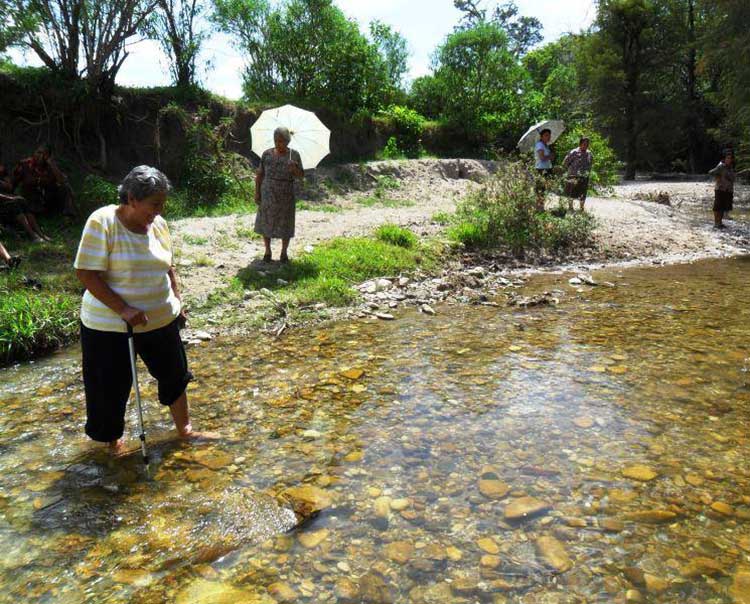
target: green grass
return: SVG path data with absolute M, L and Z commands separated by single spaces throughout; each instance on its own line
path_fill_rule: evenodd
M 192 200 L 184 191 L 178 189 L 171 192 L 166 207 L 165 218 L 170 219 L 176 219 L 192 217 L 216 217 L 234 214 L 250 214 L 256 212 L 257 207 L 253 200 L 252 194 L 239 191 L 228 194 L 217 202 L 213 203 Z
M 318 211 L 316 212 L 334 213 L 343 212 L 343 207 L 333 204 L 327 204 L 313 203 L 305 201 L 298 201 L 296 205 L 297 210 Z
M 251 241 L 262 239 L 261 235 L 255 232 L 253 228 L 241 227 L 236 227 L 236 233 L 237 237 L 244 240 Z
M 431 221 L 436 224 L 443 226 L 447 226 L 451 223 L 453 219 L 453 215 L 447 212 L 437 212 L 431 217 Z
M 208 244 L 208 238 L 204 237 L 196 236 L 188 234 L 183 235 L 183 241 L 191 245 L 195 245 L 202 246 Z
M 405 199 L 396 199 L 384 197 L 379 197 L 375 195 L 370 195 L 361 197 L 356 200 L 356 203 L 365 207 L 376 207 L 395 208 L 410 207 L 414 205 L 413 201 Z
M 242 271 L 238 277 L 246 288 L 258 290 L 264 288 L 276 292 L 282 301 L 299 305 L 323 302 L 331 306 L 344 306 L 352 302 L 358 295 L 352 286 L 375 277 L 408 273 L 419 267 L 430 269 L 435 266 L 437 259 L 435 250 L 427 246 L 410 249 L 372 238 L 338 238 L 318 246 L 311 252 L 304 255 L 275 271 L 262 272 L 249 268 Z M 279 284 L 278 279 L 283 280 L 287 284 Z
M 417 236 L 409 230 L 394 224 L 382 224 L 375 232 L 375 237 L 380 241 L 403 248 L 412 249 L 417 245 L 418 241 Z
M 45 221 L 43 228 L 55 240 L 51 243 L 33 243 L 13 230 L 4 230 L 0 236 L 11 254 L 18 254 L 24 259 L 19 268 L 13 271 L 0 271 L 0 365 L 28 359 L 76 339 L 78 335 L 78 315 L 82 287 L 75 276 L 72 264 L 77 242 L 82 228 L 80 224 L 60 225 Z M 38 281 L 43 287 L 38 291 L 24 284 L 25 277 Z

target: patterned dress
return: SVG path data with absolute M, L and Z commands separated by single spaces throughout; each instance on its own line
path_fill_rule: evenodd
M 288 153 L 282 156 L 277 155 L 273 149 L 267 149 L 262 156 L 259 170 L 263 177 L 261 188 L 261 200 L 255 220 L 255 232 L 265 237 L 272 238 L 289 239 L 295 236 L 295 178 L 291 172 L 290 157 Z M 291 159 L 301 165 L 301 158 L 298 152 L 291 150 Z

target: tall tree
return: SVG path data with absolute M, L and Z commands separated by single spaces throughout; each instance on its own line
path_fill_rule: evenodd
M 150 12 L 155 8 L 157 0 L 100 0 L 93 2 L 86 0 L 10 0 L 6 4 L 15 23 L 24 23 L 24 31 L 17 43 L 31 49 L 48 68 L 70 79 L 85 77 L 93 94 L 106 96 L 113 90 L 116 76 L 128 54 L 125 43 L 137 34 Z
M 380 21 L 376 20 L 370 23 L 370 34 L 384 61 L 389 84 L 395 89 L 401 89 L 403 85 L 403 80 L 408 68 L 407 62 L 409 55 L 408 43 L 404 36 L 390 26 Z
M 534 17 L 521 16 L 517 5 L 512 0 L 500 5 L 495 6 L 491 11 L 481 7 L 481 0 L 454 0 L 454 6 L 464 13 L 460 27 L 470 28 L 482 22 L 491 22 L 503 29 L 508 37 L 510 50 L 517 57 L 521 57 L 534 46 L 542 41 L 542 25 L 540 20 Z
M 347 19 L 331 0 L 291 0 L 274 8 L 264 0 L 216 0 L 216 19 L 221 29 L 235 36 L 243 49 L 247 65 L 244 76 L 244 90 L 247 98 L 258 101 L 273 101 L 294 100 L 314 105 L 323 105 L 350 115 L 360 109 L 376 109 L 384 102 L 384 93 L 388 92 L 388 73 L 385 63 L 378 50 L 360 31 L 357 24 Z
M 625 178 L 634 180 L 639 158 L 639 137 L 652 123 L 649 118 L 654 105 L 653 86 L 655 72 L 660 63 L 661 51 L 659 44 L 659 32 L 660 14 L 658 8 L 651 0 L 599 0 L 598 11 L 593 33 L 588 44 L 586 65 L 599 120 L 620 139 L 624 140 Z
M 162 47 L 170 62 L 170 69 L 174 83 L 178 86 L 185 87 L 195 84 L 197 80 L 197 60 L 207 33 L 201 26 L 207 12 L 204 0 L 158 0 L 157 9 L 153 15 L 148 21 L 145 29 L 148 36 L 158 41 Z
M 744 158 L 750 158 L 750 62 L 744 59 L 750 46 L 750 3 L 745 0 L 714 0 L 712 8 L 709 14 L 710 21 L 701 41 L 706 50 L 707 58 L 707 67 L 716 81 L 714 96 L 725 112 L 724 122 L 720 135 L 723 143 L 736 142 L 736 146 Z

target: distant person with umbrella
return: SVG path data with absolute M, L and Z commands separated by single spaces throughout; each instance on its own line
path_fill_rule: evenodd
M 716 167 L 709 172 L 710 175 L 715 177 L 715 199 L 713 207 L 714 219 L 714 228 L 719 229 L 725 228 L 723 221 L 727 213 L 733 209 L 734 186 L 736 178 L 734 164 L 734 156 L 732 150 L 726 150 L 723 154 L 723 158 Z
M 166 221 L 161 217 L 171 186 L 163 172 L 148 166 L 137 166 L 126 176 L 119 187 L 119 205 L 107 205 L 93 212 L 86 222 L 74 264 L 77 276 L 85 288 L 80 314 L 83 376 L 87 411 L 86 433 L 91 439 L 108 444 L 113 454 L 123 453 L 124 447 L 122 440 L 126 407 L 133 382 L 128 340 L 128 326 L 133 327 L 135 350 L 158 383 L 159 403 L 169 407 L 179 436 L 183 438 L 206 436 L 193 431 L 189 418 L 186 388 L 192 377 L 179 331 L 184 315 L 174 269 L 171 237 Z
M 567 176 L 565 186 L 565 194 L 569 199 L 569 208 L 572 212 L 574 200 L 578 199 L 580 203 L 580 209 L 583 213 L 585 205 L 589 183 L 590 174 L 593 163 L 593 155 L 589 149 L 590 141 L 588 137 L 583 136 L 579 140 L 579 146 L 571 150 L 566 156 L 563 162 L 563 168 L 567 170 Z
M 288 147 L 292 137 L 288 127 L 277 127 L 273 132 L 274 147 L 264 151 L 256 174 L 255 187 L 255 200 L 258 205 L 255 223 L 255 232 L 263 236 L 265 248 L 264 262 L 271 262 L 272 258 L 271 240 L 275 238 L 283 240 L 280 258 L 281 263 L 288 263 L 288 246 L 295 233 L 296 204 L 294 180 L 304 178 L 304 172 L 300 153 Z
M 537 203 L 537 211 L 544 212 L 544 203 L 549 180 L 553 177 L 553 167 L 552 163 L 555 157 L 554 153 L 549 147 L 551 139 L 552 133 L 549 128 L 545 128 L 540 131 L 539 141 L 536 144 L 534 149 L 535 159 L 535 166 L 538 175 L 536 187 Z

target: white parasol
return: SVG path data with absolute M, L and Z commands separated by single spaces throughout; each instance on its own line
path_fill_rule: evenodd
M 304 169 L 314 169 L 324 157 L 330 153 L 330 131 L 313 112 L 304 110 L 291 105 L 284 106 L 264 111 L 251 128 L 252 151 L 260 157 L 268 149 L 274 147 L 273 133 L 276 128 L 283 127 L 289 129 L 291 136 L 289 147 L 300 154 L 302 163 Z
M 520 151 L 525 152 L 533 152 L 535 145 L 540 139 L 540 132 L 545 129 L 549 129 L 551 133 L 550 143 L 554 143 L 565 131 L 565 123 L 561 120 L 545 120 L 533 126 L 522 136 L 517 145 Z

